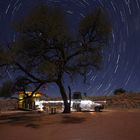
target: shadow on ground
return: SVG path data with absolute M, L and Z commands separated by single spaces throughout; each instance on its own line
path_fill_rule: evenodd
M 62 119 L 61 123 L 71 123 L 69 124 L 73 123 L 71 124 L 80 123 L 81 123 L 85 121 L 86 119 L 83 117 L 69 116 L 63 116 Z
M 58 114 L 52 115 L 36 113 L 21 113 L 19 114 L 5 115 L 1 115 L 0 118 L 0 124 L 18 125 L 21 126 L 28 127 L 36 129 L 41 127 L 41 126 L 57 124 L 68 124 L 66 123 L 72 124 L 76 124 L 84 122 L 86 119 L 86 118 L 79 116 L 74 116 L 71 114 L 63 115 L 65 114 Z
M 38 118 L 39 116 L 38 115 L 30 114 L 21 113 L 19 114 L 5 115 L 0 116 L 0 124 L 8 124 L 15 125 L 19 125 L 27 127 L 35 128 L 39 128 L 40 126 L 38 122 L 39 122 L 39 118 Z

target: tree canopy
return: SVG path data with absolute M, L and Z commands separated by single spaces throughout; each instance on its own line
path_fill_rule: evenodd
M 6 80 L 0 88 L 0 97 L 5 97 L 5 98 L 9 97 L 13 95 L 13 89 L 14 85 L 12 81 L 8 80 L 7 82 Z
M 11 43 L 11 45 L 3 49 L 0 59 L 1 66 L 12 66 L 13 69 L 18 72 L 19 75 L 26 77 L 26 81 L 37 85 L 35 91 L 39 89 L 42 86 L 47 83 L 54 83 L 58 86 L 63 100 L 65 105 L 64 112 L 70 112 L 70 106 L 67 100 L 68 99 L 66 91 L 66 87 L 64 86 L 65 76 L 66 75 L 71 78 L 74 78 L 74 75 L 80 75 L 86 79 L 86 76 L 89 71 L 100 67 L 102 60 L 102 48 L 107 45 L 107 41 L 108 41 L 111 30 L 111 25 L 106 14 L 101 8 L 97 8 L 93 11 L 85 16 L 79 23 L 77 37 L 73 37 L 71 34 L 66 16 L 62 9 L 45 5 L 41 5 L 36 7 L 27 15 L 21 18 L 19 21 L 15 20 L 13 26 L 17 34 L 16 41 Z

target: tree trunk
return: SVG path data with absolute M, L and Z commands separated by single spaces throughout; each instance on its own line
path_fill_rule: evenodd
M 69 104 L 71 108 L 71 90 L 70 86 L 68 86 L 69 94 Z
M 62 98 L 64 102 L 64 108 L 63 113 L 70 113 L 70 104 L 68 103 L 67 96 L 64 86 L 62 82 L 63 81 L 57 81 L 57 84 L 59 88 Z

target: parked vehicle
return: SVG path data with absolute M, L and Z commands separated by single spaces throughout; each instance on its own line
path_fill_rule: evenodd
M 104 110 L 104 105 L 99 103 L 96 103 L 90 100 L 72 100 L 71 103 L 71 111 L 93 111 L 100 112 L 103 108 Z

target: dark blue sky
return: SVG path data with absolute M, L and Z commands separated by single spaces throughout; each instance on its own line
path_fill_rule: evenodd
M 84 85 L 81 79 L 79 78 L 72 83 L 71 84 L 72 90 L 75 91 L 87 92 L 88 95 L 110 95 L 114 89 L 121 87 L 129 91 L 140 91 L 140 0 L 41 0 L 50 5 L 54 5 L 63 7 L 70 19 L 69 22 L 73 31 L 75 26 L 81 18 L 83 18 L 88 10 L 93 8 L 98 5 L 106 9 L 109 14 L 111 20 L 113 24 L 113 30 L 109 45 L 103 52 L 104 56 L 104 60 L 101 71 L 90 71 L 88 74 L 88 84 Z M 15 36 L 11 29 L 10 22 L 16 17 L 22 16 L 35 5 L 37 5 L 40 0 L 0 0 L 0 41 L 4 43 L 8 41 L 14 40 Z M 49 85 L 46 93 L 54 95 L 58 95 L 58 91 L 55 85 Z M 12 79 L 12 75 L 8 77 Z

